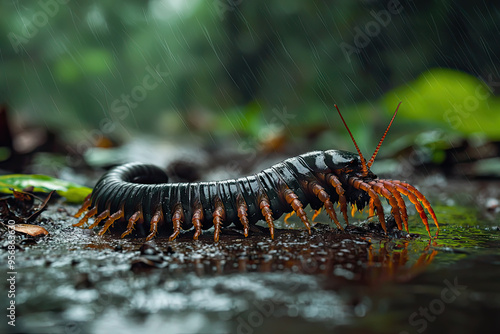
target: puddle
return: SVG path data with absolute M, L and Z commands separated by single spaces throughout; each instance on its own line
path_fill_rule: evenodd
M 281 223 L 272 242 L 266 229 L 256 228 L 247 239 L 234 230 L 225 230 L 218 245 L 213 243 L 211 231 L 205 232 L 199 241 L 192 241 L 192 232 L 186 232 L 173 242 L 160 238 L 144 244 L 144 239 L 120 239 L 108 234 L 99 238 L 95 232 L 71 227 L 75 220 L 53 206 L 44 216 L 51 218 L 40 224 L 50 232 L 49 236 L 32 243 L 20 241 L 16 256 L 16 327 L 7 329 L 15 333 L 106 333 L 111 331 L 122 333 L 299 333 L 307 332 L 320 333 L 372 333 L 471 332 L 480 328 L 483 332 L 500 327 L 498 315 L 500 308 L 500 258 L 497 251 L 500 246 L 500 232 L 495 217 L 485 218 L 478 204 L 468 206 L 456 200 L 453 206 L 437 203 L 434 208 L 442 226 L 437 239 L 429 239 L 424 226 L 410 209 L 410 228 L 413 238 L 389 237 L 355 223 L 347 232 L 341 232 L 327 225 L 318 224 L 311 237 L 298 226 Z M 7 267 L 7 253 L 0 257 L 3 267 Z

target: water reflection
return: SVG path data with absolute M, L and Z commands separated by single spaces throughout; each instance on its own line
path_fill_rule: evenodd
M 278 272 L 303 274 L 326 277 L 329 281 L 341 284 L 346 281 L 368 284 L 376 284 L 391 280 L 406 281 L 423 271 L 433 260 L 437 253 L 435 241 L 426 245 L 406 240 L 377 239 L 373 237 L 358 236 L 354 234 L 343 234 L 325 227 L 310 237 L 301 230 L 284 230 L 279 232 L 274 241 L 255 234 L 244 239 L 238 236 L 227 236 L 216 244 L 207 236 L 198 241 L 191 240 L 189 236 L 184 236 L 175 242 L 160 239 L 142 246 L 140 256 L 133 260 L 133 270 L 149 270 L 153 268 L 163 268 L 173 274 L 183 274 L 193 272 L 200 276 L 226 275 L 236 273 L 249 273 L 256 272 L 267 273 Z
M 368 259 L 365 274 L 365 282 L 370 283 L 379 283 L 387 281 L 407 281 L 424 271 L 429 264 L 433 261 L 438 252 L 435 248 L 436 242 L 430 242 L 422 250 L 412 248 L 410 251 L 408 247 L 415 247 L 410 242 L 405 240 L 399 243 L 389 242 L 379 243 L 378 247 L 370 245 L 368 249 Z

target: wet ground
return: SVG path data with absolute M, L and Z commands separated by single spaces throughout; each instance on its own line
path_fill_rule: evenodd
M 456 181 L 428 178 L 416 183 L 432 203 L 441 224 L 439 238 L 430 239 L 414 209 L 410 210 L 410 236 L 394 231 L 385 236 L 376 222 L 360 214 L 344 233 L 327 224 L 318 223 L 310 237 L 293 218 L 288 225 L 281 221 L 274 241 L 269 238 L 267 228 L 256 226 L 247 239 L 238 230 L 224 229 L 220 243 L 215 244 L 210 229 L 197 241 L 192 241 L 192 232 L 188 231 L 172 242 L 161 238 L 145 243 L 144 239 L 120 239 L 110 233 L 100 238 L 94 231 L 71 227 L 77 220 L 71 216 L 78 208 L 58 201 L 51 204 L 38 223 L 49 231 L 49 236 L 36 239 L 16 236 L 15 277 L 16 327 L 8 326 L 4 316 L 0 326 L 13 333 L 169 333 L 173 334 L 206 333 L 214 334 L 241 333 L 440 333 L 498 332 L 500 326 L 500 240 L 498 204 L 499 181 Z M 0 262 L 7 273 L 7 252 L 2 252 Z M 2 235 L 2 248 L 6 250 L 7 240 Z M 321 214 L 316 222 L 329 222 Z M 0 298 L 6 306 L 7 297 L 4 292 Z M 4 279 L 2 291 L 7 291 L 9 286 Z

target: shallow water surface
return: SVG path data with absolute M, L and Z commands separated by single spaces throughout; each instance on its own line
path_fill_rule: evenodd
M 474 191 L 481 187 L 483 195 L 473 200 L 462 192 L 429 191 L 441 199 L 431 199 L 441 225 L 438 238 L 430 238 L 415 212 L 410 210 L 410 236 L 395 230 L 384 236 L 375 219 L 353 223 L 344 233 L 326 224 L 318 224 L 310 237 L 297 223 L 280 224 L 274 241 L 269 238 L 267 229 L 257 226 L 246 239 L 238 231 L 226 228 L 218 244 L 213 243 L 211 231 L 206 232 L 198 241 L 192 241 L 192 232 L 187 231 L 172 243 L 163 237 L 147 243 L 142 239 L 120 239 L 109 233 L 100 238 L 95 232 L 72 227 L 77 220 L 69 216 L 77 209 L 63 204 L 54 205 L 44 214 L 47 219 L 41 223 L 51 234 L 47 237 L 34 241 L 19 239 L 16 255 L 16 327 L 7 327 L 8 331 L 16 333 L 184 333 L 361 333 L 465 333 L 475 331 L 491 332 L 500 327 L 500 254 L 500 234 L 497 214 L 487 211 L 483 204 L 489 195 L 495 196 L 497 187 L 468 183 L 467 190 Z M 0 260 L 6 265 L 6 253 Z M 323 215 L 316 220 L 328 221 Z

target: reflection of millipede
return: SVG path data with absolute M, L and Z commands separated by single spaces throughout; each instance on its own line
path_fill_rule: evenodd
M 304 207 L 308 204 L 317 211 L 323 207 L 337 226 L 342 229 L 334 209 L 334 203 L 338 203 L 346 223 L 348 223 L 347 204 L 354 205 L 360 210 L 369 205 L 370 216 L 376 212 L 382 228 L 387 232 L 382 205 L 378 195 L 387 199 L 399 230 L 404 226 L 408 232 L 408 218 L 406 206 L 401 194 L 405 195 L 415 206 L 430 236 L 428 221 L 424 208 L 429 212 L 435 224 L 439 228 L 436 216 L 427 199 L 413 186 L 403 181 L 378 179 L 370 170 L 379 149 L 397 113 L 400 103 L 370 160 L 366 162 L 342 116 L 338 110 L 359 154 L 339 150 L 315 151 L 287 159 L 254 175 L 231 180 L 211 182 L 183 183 L 168 183 L 167 175 L 157 166 L 133 163 L 117 167 L 103 175 L 75 217 L 88 210 L 76 226 L 82 226 L 93 216 L 98 215 L 89 228 L 95 227 L 102 221 L 107 219 L 98 235 L 103 235 L 115 221 L 128 222 L 122 237 L 132 233 L 136 229 L 135 236 L 147 236 L 147 241 L 163 230 L 170 232 L 170 240 L 176 239 L 182 229 L 187 230 L 194 226 L 194 240 L 198 239 L 203 230 L 214 226 L 214 240 L 218 241 L 222 226 L 227 226 L 233 223 L 243 228 L 244 236 L 248 235 L 249 225 L 264 219 L 269 227 L 271 238 L 275 238 L 273 221 L 284 213 L 295 212 L 311 234 L 311 228 Z

